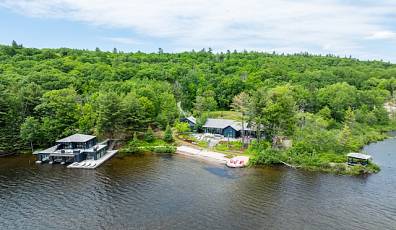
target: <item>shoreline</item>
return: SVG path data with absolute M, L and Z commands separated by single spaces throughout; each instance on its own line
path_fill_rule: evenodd
M 226 164 L 226 163 L 228 159 L 225 154 L 224 154 L 217 152 L 209 151 L 205 149 L 200 149 L 194 148 L 184 145 L 177 147 L 176 152 L 177 154 L 189 157 L 191 158 L 204 160 L 221 164 Z

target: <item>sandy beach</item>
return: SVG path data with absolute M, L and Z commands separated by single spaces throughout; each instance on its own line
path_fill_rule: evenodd
M 195 148 L 183 145 L 178 147 L 177 148 L 176 153 L 192 157 L 196 158 L 225 164 L 226 163 L 228 159 L 225 154 L 220 153 L 206 150 L 202 150 Z

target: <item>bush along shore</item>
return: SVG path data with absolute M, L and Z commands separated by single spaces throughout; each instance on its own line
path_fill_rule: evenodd
M 134 138 L 119 150 L 119 156 L 123 156 L 140 153 L 157 153 L 172 154 L 176 152 L 176 147 L 174 144 L 172 131 L 168 125 L 167 128 L 162 136 L 164 137 L 158 137 L 162 135 L 159 132 L 155 135 L 151 128 L 148 129 L 147 132 L 140 136 L 136 133 L 134 133 L 133 137 Z
M 369 127 L 355 124 L 353 129 L 346 132 L 345 128 L 338 130 L 317 129 L 319 128 L 307 127 L 303 129 L 293 137 L 293 146 L 287 149 L 280 147 L 274 147 L 272 142 L 264 140 L 253 142 L 246 151 L 247 154 L 252 156 L 250 162 L 252 166 L 265 165 L 277 165 L 282 164 L 294 168 L 312 171 L 316 171 L 350 175 L 358 175 L 376 173 L 380 171 L 380 167 L 370 160 L 367 166 L 358 165 L 350 166 L 346 163 L 347 159 L 346 154 L 350 152 L 356 152 L 361 151 L 364 146 L 370 143 L 383 140 L 389 137 L 386 133 L 396 128 L 394 120 L 389 125 L 373 127 Z
M 265 138 L 253 140 L 245 150 L 241 141 L 221 141 L 210 148 L 212 150 L 226 154 L 230 156 L 239 155 L 245 155 L 250 157 L 250 166 L 271 165 L 286 165 L 293 168 L 314 171 L 318 171 L 339 174 L 356 175 L 376 173 L 380 171 L 379 166 L 374 163 L 375 159 L 366 166 L 358 165 L 351 166 L 347 164 L 347 154 L 351 152 L 361 152 L 363 147 L 370 143 L 383 140 L 389 137 L 388 132 L 396 129 L 396 121 L 385 113 L 381 116 L 384 121 L 379 124 L 371 126 L 361 122 L 352 109 L 347 109 L 345 113 L 345 117 L 343 122 L 337 122 L 329 115 L 305 113 L 298 113 L 296 116 L 298 120 L 303 120 L 299 127 L 293 127 L 294 130 L 290 136 L 275 136 L 275 138 L 269 140 Z M 199 148 L 209 148 L 207 142 L 197 140 L 193 137 L 188 135 L 178 135 L 179 139 L 195 144 Z M 277 138 L 293 143 L 286 147 L 280 140 L 277 144 Z M 176 130 L 186 130 L 186 128 L 177 127 Z

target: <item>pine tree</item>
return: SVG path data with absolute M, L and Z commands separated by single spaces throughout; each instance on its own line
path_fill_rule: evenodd
M 350 127 L 346 124 L 344 124 L 344 126 L 339 135 L 338 140 L 339 144 L 346 150 L 348 151 L 352 149 L 352 142 L 351 144 L 352 137 L 352 133 Z
M 134 132 L 133 137 L 133 142 L 138 142 L 139 141 L 137 132 Z
M 355 114 L 353 110 L 352 110 L 350 106 L 347 111 L 345 113 L 344 119 L 344 123 L 350 127 L 348 128 L 353 128 L 354 124 L 356 121 Z
M 145 134 L 145 141 L 150 142 L 152 142 L 154 139 L 154 133 L 151 127 L 149 126 Z
M 170 124 L 168 124 L 165 131 L 164 135 L 164 139 L 166 142 L 170 142 L 173 141 L 173 134 L 170 126 L 168 125 Z

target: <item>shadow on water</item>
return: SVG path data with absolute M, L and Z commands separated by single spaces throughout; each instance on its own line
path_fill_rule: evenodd
M 228 168 L 224 167 L 209 167 L 205 166 L 207 167 L 203 167 L 203 169 L 210 173 L 219 177 L 230 179 L 235 179 L 239 177 L 235 172 L 234 170 L 239 170 L 241 169 L 236 169 L 232 170 Z

